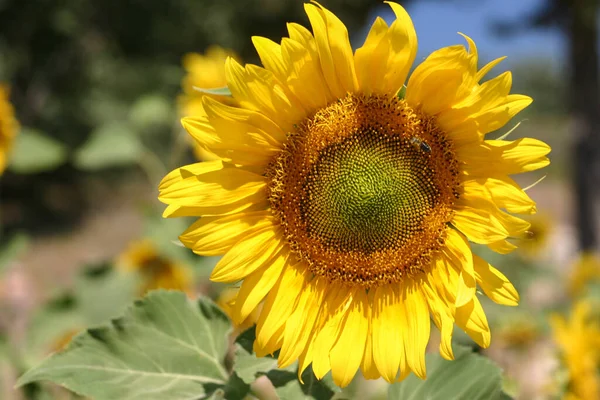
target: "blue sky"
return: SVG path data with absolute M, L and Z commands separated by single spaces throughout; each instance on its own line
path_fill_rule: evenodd
M 554 67 L 560 66 L 564 51 L 563 41 L 557 30 L 533 30 L 508 38 L 497 37 L 490 29 L 490 23 L 495 20 L 516 20 L 533 10 L 544 0 L 415 0 L 406 7 L 413 20 L 419 41 L 418 61 L 436 49 L 449 45 L 464 43 L 464 39 L 456 33 L 460 31 L 471 37 L 476 42 L 483 62 L 504 55 L 508 56 L 505 67 L 525 58 L 540 58 L 550 61 Z M 395 19 L 388 6 L 384 5 L 373 11 L 372 20 L 379 14 L 390 23 Z M 362 39 L 358 39 L 356 44 L 361 44 Z

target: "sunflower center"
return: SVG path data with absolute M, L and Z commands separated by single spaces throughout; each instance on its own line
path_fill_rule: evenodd
M 282 152 L 269 168 L 271 206 L 285 230 L 292 249 L 303 260 L 307 262 L 314 274 L 369 286 L 398 281 L 406 274 L 420 270 L 429 263 L 431 256 L 444 242 L 446 226 L 450 219 L 458 185 L 456 161 L 450 144 L 432 120 L 412 109 L 402 100 L 377 96 L 363 97 L 349 95 L 343 99 L 319 111 L 305 121 L 291 134 Z

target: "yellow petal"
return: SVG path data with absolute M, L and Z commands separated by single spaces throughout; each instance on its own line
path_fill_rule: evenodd
M 272 255 L 280 249 L 283 245 L 283 240 L 281 232 L 273 227 L 266 227 L 250 234 L 240 240 L 230 249 L 216 265 L 211 275 L 210 279 L 216 282 L 234 282 L 243 279 L 247 276 L 267 263 Z
M 245 108 L 263 113 L 270 119 L 280 126 L 285 131 L 291 131 L 294 124 L 303 119 L 306 113 L 301 104 L 293 95 L 286 90 L 271 71 L 249 64 L 245 68 L 229 57 L 226 63 L 226 73 L 228 85 L 235 99 L 239 101 L 240 105 Z
M 396 3 L 392 2 L 388 2 L 394 13 L 397 19 L 391 25 L 387 35 L 390 48 L 383 82 L 380 83 L 386 86 L 380 87 L 381 93 L 396 93 L 402 86 L 414 61 L 417 51 L 417 36 L 411 18 L 403 7 Z
M 487 244 L 488 247 L 492 250 L 500 254 L 508 254 L 518 248 L 518 247 L 511 243 L 506 240 L 502 240 L 497 242 Z
M 273 221 L 272 214 L 268 211 L 254 211 L 226 216 L 210 217 L 203 217 L 199 219 L 179 236 L 180 241 L 187 247 L 191 249 L 197 254 L 204 256 L 213 256 L 223 254 L 228 250 L 243 237 L 252 232 L 269 226 L 273 227 Z
M 279 330 L 283 331 L 286 322 L 293 311 L 296 303 L 307 282 L 306 272 L 298 264 L 286 266 L 280 278 L 280 279 L 269 293 L 264 303 L 261 313 L 257 322 L 256 335 L 256 339 L 254 345 L 254 350 L 259 357 L 272 353 L 280 347 L 271 340 Z
M 500 150 L 499 152 L 502 162 L 499 167 L 508 171 L 504 173 L 511 174 L 532 171 L 546 166 L 550 163 L 544 156 L 551 152 L 551 148 L 547 144 L 539 140 L 531 138 L 522 138 L 514 141 L 490 140 L 486 140 L 485 144 L 490 146 L 493 150 Z
M 290 39 L 300 43 L 313 53 L 318 56 L 318 52 L 316 43 L 314 38 L 310 31 L 302 25 L 295 23 L 287 23 L 287 26 Z
M 491 61 L 483 67 L 478 71 L 475 79 L 478 83 L 488 72 L 506 58 L 505 56 L 504 56 Z
M 323 73 L 315 39 L 308 29 L 298 24 L 292 23 L 287 24 L 290 40 L 282 39 L 282 53 L 285 61 L 291 69 L 288 78 L 287 83 L 290 88 L 306 106 L 308 110 L 312 110 L 323 107 L 336 99 L 329 89 Z
M 502 208 L 512 213 L 523 214 L 533 214 L 537 211 L 535 201 L 533 201 L 515 181 L 508 177 L 501 177 L 490 177 L 484 181 L 484 185 L 489 191 L 494 202 L 500 208 Z
M 344 25 L 333 13 L 321 6 L 307 3 L 304 7 L 310 21 L 312 27 L 321 65 L 325 79 L 332 94 L 337 98 L 343 98 L 349 92 L 354 93 L 359 89 L 354 66 L 353 54 L 348 37 L 348 31 Z
M 368 319 L 368 311 L 369 307 L 367 293 L 360 287 L 353 295 L 352 303 L 346 313 L 339 339 L 332 348 L 330 353 L 332 374 L 334 382 L 340 387 L 344 387 L 348 385 L 354 377 L 361 363 L 367 340 L 369 324 Z
M 331 370 L 331 350 L 345 328 L 344 324 L 354 291 L 349 291 L 348 288 L 340 284 L 332 283 L 330 286 L 326 297 L 322 305 L 322 323 L 314 325 L 316 334 L 314 339 L 313 358 L 312 366 L 316 378 L 320 379 Z M 359 347 L 364 346 L 364 341 L 363 344 L 358 343 Z
M 454 131 L 461 131 L 470 127 L 474 120 L 477 131 L 482 134 L 488 132 L 482 130 L 481 121 L 482 115 L 491 110 L 505 103 L 509 94 L 512 83 L 512 74 L 508 71 L 481 85 L 476 85 L 469 95 L 461 101 L 454 104 L 451 108 L 440 113 L 437 119 L 439 125 L 450 134 Z
M 263 177 L 242 169 L 230 167 L 226 167 L 219 170 L 207 172 L 199 175 L 193 175 L 161 189 L 159 196 L 159 200 L 167 204 L 173 204 L 180 207 L 191 207 L 201 215 L 220 215 L 237 213 L 265 203 L 266 199 L 266 183 Z
M 487 296 L 493 301 L 499 304 L 514 306 L 518 305 L 519 299 L 518 293 L 514 287 L 504 275 L 480 257 L 474 255 L 474 265 L 477 282 Z
M 370 380 L 379 379 L 381 376 L 374 361 L 372 349 L 372 345 L 371 334 L 369 334 L 367 338 L 367 342 L 365 347 L 365 351 L 361 365 L 361 371 L 365 379 Z
M 406 357 L 404 350 L 404 332 L 406 329 L 406 320 L 404 316 L 404 311 L 398 294 L 394 292 L 394 289 L 388 286 L 381 286 L 376 289 L 373 303 L 372 326 L 372 336 L 373 356 L 375 364 L 379 372 L 384 379 L 390 383 L 394 381 L 401 363 L 404 364 Z
M 368 34 L 362 47 L 355 51 L 354 59 L 358 83 L 361 91 L 366 94 L 376 93 L 380 93 L 383 80 L 389 52 L 389 41 L 387 37 L 388 27 L 385 21 L 381 17 L 377 17 L 372 26 Z
M 258 36 L 253 36 L 252 41 L 258 53 L 262 63 L 265 68 L 273 73 L 281 82 L 285 82 L 287 75 L 287 67 L 283 60 L 281 49 L 281 46 L 271 40 L 270 39 Z
M 323 75 L 317 52 L 313 53 L 303 44 L 294 40 L 284 38 L 282 41 L 282 52 L 284 60 L 289 67 L 289 73 L 286 81 L 290 90 L 302 103 L 308 111 L 312 111 L 324 107 L 332 101 L 333 97 L 330 93 Z
M 413 282 L 407 283 L 405 290 L 405 300 L 403 305 L 405 309 L 407 322 L 406 339 L 404 344 L 405 348 L 407 363 L 411 370 L 421 379 L 426 379 L 425 352 L 430 336 L 430 316 L 426 301 L 420 288 L 423 283 L 422 281 Z
M 432 263 L 431 272 L 434 279 L 431 280 L 432 288 L 436 291 L 439 298 L 449 305 L 454 307 L 456 300 L 456 294 L 458 285 L 459 273 L 460 269 L 455 266 L 448 256 L 442 253 L 436 256 Z
M 397 18 L 389 28 L 383 19 L 378 17 L 372 26 L 363 46 L 355 51 L 356 72 L 361 92 L 368 94 L 375 93 L 387 95 L 397 93 L 404 83 L 415 57 L 417 49 L 417 37 L 411 19 L 402 6 L 391 2 L 387 2 L 391 7 Z
M 465 305 L 456 309 L 456 324 L 462 329 L 478 344 L 483 348 L 487 348 L 490 343 L 490 332 L 486 316 L 477 297 L 473 297 L 471 301 Z
M 203 97 L 205 111 L 212 125 L 216 127 L 220 134 L 230 136 L 230 126 L 225 126 L 225 129 L 219 129 L 220 120 L 228 121 L 242 124 L 248 126 L 247 131 L 256 133 L 261 135 L 264 140 L 274 147 L 280 148 L 282 143 L 287 139 L 287 132 L 266 116 L 258 112 L 237 107 L 233 107 L 214 100 L 209 97 Z
M 324 295 L 327 291 L 329 284 L 326 280 L 317 278 L 304 287 L 300 297 L 297 301 L 295 309 L 291 316 L 287 319 L 285 328 L 284 341 L 278 359 L 278 364 L 280 368 L 284 368 L 290 365 L 297 359 L 307 346 L 316 320 L 318 316 Z
M 240 324 L 252 313 L 273 287 L 281 276 L 289 255 L 289 248 L 283 247 L 278 251 L 273 253 L 264 265 L 244 278 L 234 305 L 232 318 L 235 323 Z
M 304 349 L 298 359 L 298 374 L 297 372 L 298 379 L 303 385 L 304 383 L 302 376 L 303 373 L 313 361 L 314 351 L 313 353 L 314 344 L 314 340 L 315 332 L 313 331 L 310 335 L 308 339 L 308 345 Z
M 487 198 L 474 196 L 469 198 L 462 197 L 457 202 L 455 212 L 452 223 L 455 226 L 472 241 L 476 243 L 485 244 L 494 243 L 505 239 L 508 237 L 518 237 L 522 234 L 529 228 L 530 224 L 525 221 L 510 215 L 498 209 L 496 205 Z
M 371 321 L 373 300 L 374 296 L 374 290 L 371 290 L 367 295 L 367 299 L 368 309 L 367 307 L 368 331 L 364 354 L 361 363 L 361 370 L 365 379 L 377 379 L 381 377 L 373 358 L 372 331 L 372 323 Z
M 441 335 L 440 339 L 441 339 L 439 348 L 441 356 L 448 360 L 453 360 L 454 356 L 452 346 L 452 338 L 454 323 L 454 321 L 447 306 L 443 300 L 439 298 L 431 282 L 432 279 L 436 279 L 430 275 L 422 287 L 424 295 L 434 322 L 440 331 Z
M 189 165 L 176 169 L 167 174 L 162 180 L 159 185 L 159 190 L 164 190 L 168 188 L 172 185 L 182 181 L 184 179 L 194 175 L 198 175 L 222 169 L 224 164 L 219 160 L 214 160 L 212 161 L 202 162 Z
M 434 52 L 414 70 L 408 81 L 405 100 L 413 107 L 421 107 L 424 112 L 433 116 L 448 108 L 465 97 L 471 89 L 469 82 L 474 80 L 474 71 L 470 70 L 472 60 L 463 45 L 442 48 Z
M 459 277 L 455 305 L 459 307 L 467 303 L 475 294 L 476 288 L 473 264 L 473 258 L 469 243 L 465 237 L 455 230 L 448 228 L 446 240 L 446 250 L 444 252 L 459 271 Z
M 503 175 L 522 173 L 536 170 L 544 167 L 549 164 L 549 160 L 545 157 L 551 150 L 547 144 L 541 141 L 530 138 L 523 138 L 514 141 L 496 140 L 486 140 L 485 142 L 470 146 L 464 146 L 456 149 L 457 157 L 466 163 L 462 168 L 472 175 L 486 177 L 490 175 L 505 174 Z
M 201 146 L 213 154 L 225 161 L 243 165 L 251 165 L 266 166 L 279 149 L 265 140 L 258 140 L 249 134 L 253 130 L 248 125 L 229 121 L 219 120 L 216 124 L 208 121 L 208 117 L 183 118 L 182 123 L 185 128 L 196 141 Z
M 507 96 L 506 101 L 502 104 L 490 109 L 485 110 L 474 116 L 479 125 L 479 131 L 485 134 L 497 130 L 503 126 L 518 113 L 531 104 L 533 99 L 528 96 L 514 94 Z

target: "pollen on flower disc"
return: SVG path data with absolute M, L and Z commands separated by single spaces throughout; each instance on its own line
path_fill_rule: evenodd
M 406 102 L 395 97 L 349 95 L 312 115 L 290 133 L 284 149 L 268 168 L 270 204 L 281 223 L 293 251 L 308 264 L 314 274 L 324 276 L 332 280 L 372 286 L 399 281 L 405 275 L 420 269 L 429 264 L 432 254 L 444 244 L 445 231 L 452 216 L 452 207 L 458 195 L 458 165 L 451 145 L 432 119 L 409 107 Z

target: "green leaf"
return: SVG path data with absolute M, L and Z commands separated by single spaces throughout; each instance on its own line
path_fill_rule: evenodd
M 435 400 L 459 399 L 472 400 L 498 400 L 508 398 L 502 391 L 502 372 L 500 368 L 487 358 L 472 352 L 469 348 L 462 346 L 454 346 L 455 361 L 444 360 L 439 354 L 427 354 L 426 358 L 427 370 L 427 379 L 423 381 L 411 374 L 402 382 L 390 385 L 388 393 L 388 400 L 418 400 L 422 399 Z
M 73 290 L 78 302 L 80 313 L 85 320 L 85 326 L 95 326 L 123 314 L 127 307 L 137 296 L 137 291 L 139 283 L 138 278 L 135 274 L 117 270 L 110 264 L 101 264 L 88 266 L 76 277 L 76 279 Z
M 144 152 L 144 148 L 136 134 L 125 125 L 123 124 L 112 123 L 104 126 L 94 131 L 84 145 L 76 151 L 74 159 L 75 166 L 84 170 L 97 170 L 105 168 L 120 166 L 125 166 L 137 163 L 141 158 Z
M 317 380 L 310 366 L 302 373 L 302 384 L 297 378 L 297 372 L 293 372 L 282 370 L 273 370 L 266 375 L 271 381 L 275 387 L 280 400 L 290 400 L 309 399 L 324 400 L 331 399 L 340 389 L 333 384 L 330 374 L 326 375 L 322 380 Z
M 9 265 L 11 261 L 12 261 L 21 255 L 28 247 L 30 243 L 29 237 L 27 235 L 19 233 L 10 238 L 7 243 L 3 245 L 0 249 L 0 273 Z
M 194 91 L 195 90 L 199 92 L 208 94 L 226 96 L 232 96 L 230 89 L 228 87 L 216 88 L 204 88 L 194 87 Z
M 67 159 L 67 151 L 65 146 L 61 143 L 37 130 L 27 128 L 23 128 L 17 136 L 14 150 L 12 154 L 9 168 L 14 172 L 26 174 L 31 173 L 35 173 L 52 170 L 63 164 Z
M 32 317 L 25 336 L 25 343 L 23 347 L 23 356 L 26 367 L 28 368 L 40 362 L 52 351 L 56 350 L 56 344 L 64 339 L 67 334 L 82 331 L 85 327 L 85 321 L 82 316 L 78 311 L 77 299 L 69 292 L 62 292 L 35 312 Z
M 400 99 L 404 99 L 406 95 L 406 89 L 407 89 L 406 85 L 403 85 L 401 89 L 398 91 L 397 96 Z
M 269 371 L 277 368 L 277 359 L 268 356 L 259 358 L 245 350 L 241 345 L 237 344 L 236 346 L 235 361 L 235 371 L 239 378 L 243 380 L 245 383 L 249 384 L 255 381 L 258 376 L 266 374 Z
M 223 389 L 223 399 L 230 400 L 242 400 L 246 399 L 246 395 L 249 393 L 251 388 L 249 384 L 246 383 L 238 377 L 236 373 L 233 373 Z
M 23 375 L 16 384 L 21 385 L 40 380 L 48 380 L 61 385 L 79 394 L 97 399 L 148 400 L 168 400 L 199 399 L 225 386 L 230 376 L 222 364 L 228 347 L 227 338 L 232 326 L 225 314 L 209 300 L 202 298 L 196 303 L 191 301 L 181 292 L 159 290 L 151 293 L 128 309 L 123 317 L 112 321 L 111 325 L 92 329 L 77 336 L 64 351 L 53 355 Z
M 139 97 L 131 108 L 129 114 L 129 120 L 140 134 L 155 134 L 161 131 L 167 130 L 172 124 L 174 119 L 172 102 L 165 97 L 159 94 L 152 94 Z

